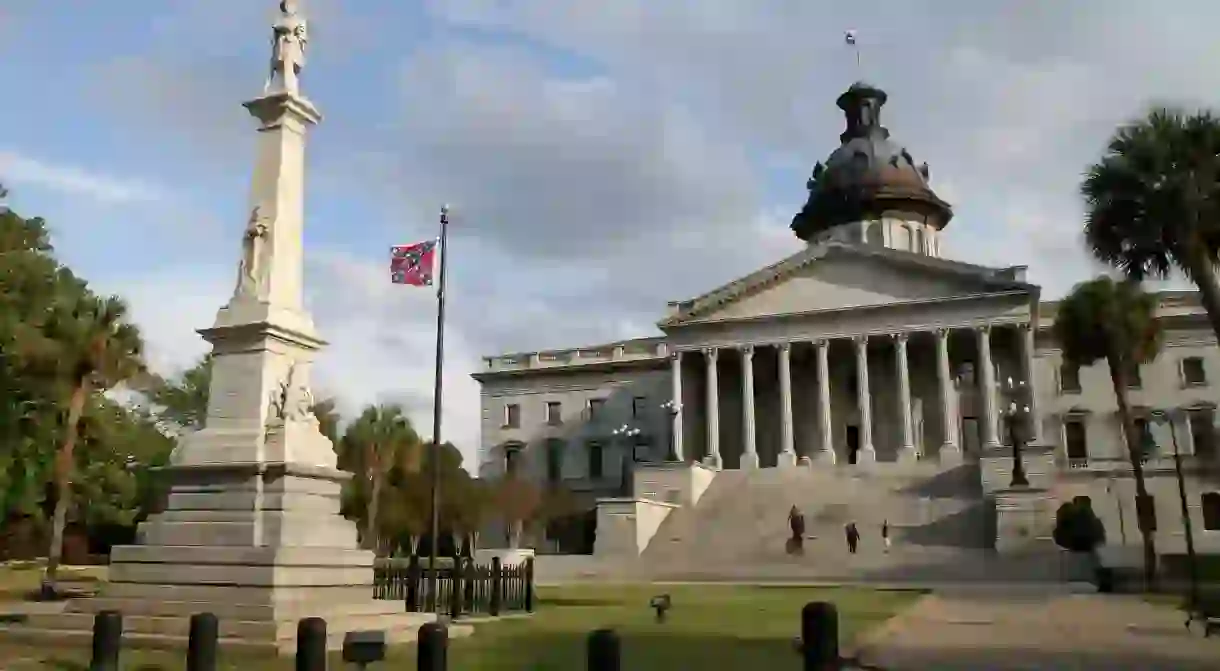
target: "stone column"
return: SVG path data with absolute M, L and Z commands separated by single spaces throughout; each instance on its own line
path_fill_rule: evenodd
M 1035 333 L 1031 323 L 1025 323 L 1018 326 L 1021 350 L 1020 354 L 1022 375 L 1029 392 L 1028 396 L 1029 414 L 1030 442 L 1035 444 L 1042 443 L 1042 421 L 1038 413 L 1037 396 L 1037 389 L 1034 382 Z
M 953 395 L 953 386 L 948 347 L 949 329 L 937 329 L 935 333 L 936 339 L 938 380 L 941 410 L 943 441 L 940 451 L 939 457 L 942 462 L 960 461 L 961 455 L 958 432 L 958 414 Z
M 995 373 L 992 360 L 990 338 L 991 328 L 988 324 L 977 328 L 975 332 L 979 354 L 978 373 L 979 396 L 983 407 L 982 412 L 983 448 L 994 448 L 999 446 L 996 410 L 996 386 Z
M 875 450 L 872 438 L 871 396 L 869 388 L 869 379 L 867 354 L 868 336 L 858 336 L 853 339 L 855 351 L 857 382 L 857 402 L 860 425 L 859 438 L 860 442 L 857 463 L 875 462 Z
M 911 396 L 908 359 L 908 335 L 904 333 L 895 335 L 895 353 L 898 378 L 899 405 L 901 436 L 901 445 L 898 457 L 900 461 L 915 461 L 918 457 L 913 441 L 913 428 L 911 404 Z
M 672 397 L 673 409 L 671 413 L 671 431 L 673 446 L 674 459 L 679 462 L 684 462 L 683 437 L 684 418 L 682 402 L 683 398 L 682 381 L 682 351 L 672 353 L 671 359 L 672 383 Z
M 755 349 L 751 344 L 741 348 L 742 363 L 743 407 L 743 451 L 740 461 L 740 469 L 756 469 L 760 466 L 756 446 L 756 431 L 753 358 Z
M 781 416 L 781 449 L 777 459 L 777 466 L 794 466 L 796 462 L 796 456 L 794 446 L 794 435 L 792 405 L 791 374 L 791 343 L 783 343 L 778 346 L 779 370 L 780 412 Z
M 703 348 L 706 365 L 707 395 L 706 404 L 707 453 L 705 460 L 706 465 L 716 468 L 721 468 L 723 464 L 720 451 L 719 436 L 718 350 L 714 348 Z
M 836 454 L 833 443 L 833 430 L 831 418 L 830 375 L 828 360 L 828 353 L 829 341 L 820 339 L 816 344 L 816 372 L 818 379 L 818 412 L 817 417 L 818 423 L 819 441 L 817 457 L 833 465 L 836 461 Z

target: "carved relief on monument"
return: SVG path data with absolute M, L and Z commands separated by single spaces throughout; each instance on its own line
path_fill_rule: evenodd
M 314 400 L 305 375 L 306 371 L 304 366 L 294 363 L 283 378 L 270 393 L 267 424 L 268 428 L 294 422 L 305 422 L 318 423 L 313 411 Z
M 268 218 L 263 215 L 261 205 L 254 207 L 250 214 L 243 236 L 242 251 L 234 297 L 249 298 L 260 300 L 267 300 L 267 272 L 270 253 L 269 246 L 269 233 Z

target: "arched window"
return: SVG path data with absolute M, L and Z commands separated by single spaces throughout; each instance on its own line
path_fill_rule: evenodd
M 902 224 L 895 227 L 895 238 L 893 246 L 896 249 L 900 249 L 906 251 L 912 251 L 912 233 L 911 229 L 908 225 Z
M 884 235 L 883 224 L 879 222 L 875 222 L 865 224 L 865 240 L 867 244 L 875 246 L 884 246 Z
M 1207 492 L 1201 495 L 1201 504 L 1204 530 L 1211 531 L 1220 531 L 1220 492 Z

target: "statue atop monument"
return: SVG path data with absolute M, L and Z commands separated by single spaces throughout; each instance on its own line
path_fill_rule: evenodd
M 299 93 L 299 75 L 306 61 L 305 57 L 308 43 L 308 21 L 299 14 L 295 0 L 281 0 L 279 8 L 282 15 L 273 26 L 272 51 L 269 74 L 264 91 L 269 93 L 278 82 L 278 90 L 294 94 Z

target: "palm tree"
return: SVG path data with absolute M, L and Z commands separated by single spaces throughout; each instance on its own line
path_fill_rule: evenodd
M 1197 286 L 1214 332 L 1220 339 L 1220 286 L 1215 265 L 1220 244 L 1220 118 L 1206 111 L 1188 115 L 1182 111 L 1162 108 L 1116 130 L 1101 160 L 1089 168 L 1081 188 L 1088 209 L 1084 235 L 1094 257 L 1119 269 L 1130 280 L 1141 281 L 1148 277 L 1165 278 L 1176 268 L 1184 272 Z
M 1155 296 L 1144 293 L 1139 284 L 1131 281 L 1115 281 L 1109 277 L 1102 276 L 1078 285 L 1060 302 L 1053 326 L 1054 335 L 1060 345 L 1065 363 L 1072 366 L 1087 366 L 1104 359 L 1108 366 L 1136 486 L 1137 510 L 1145 511 L 1139 515 L 1139 526 L 1143 540 L 1145 579 L 1149 586 L 1155 582 L 1157 556 L 1153 537 L 1154 527 L 1151 507 L 1141 466 L 1145 446 L 1133 420 L 1127 394 L 1131 372 L 1139 365 L 1154 360 L 1160 348 L 1161 332 L 1155 315 L 1157 303 Z
M 143 344 L 138 329 L 127 320 L 127 306 L 118 297 L 100 298 L 80 287 L 80 291 L 66 296 L 64 302 L 54 307 L 47 330 L 59 348 L 57 366 L 68 400 L 63 439 L 56 456 L 54 474 L 56 495 L 48 560 L 42 583 L 44 593 L 52 596 L 55 592 L 57 571 L 62 557 L 62 543 L 71 499 L 75 448 L 77 443 L 82 415 L 87 402 L 95 392 L 108 389 L 124 381 L 144 375 Z
M 367 549 L 376 550 L 381 537 L 378 516 L 383 497 L 382 490 L 388 471 L 406 455 L 419 449 L 420 441 L 400 405 L 376 405 L 366 407 L 359 417 L 347 428 L 343 440 L 346 445 L 349 458 L 353 457 L 361 463 L 351 465 L 359 468 L 354 471 L 364 476 L 367 485 L 364 515 L 365 530 L 364 543 Z

